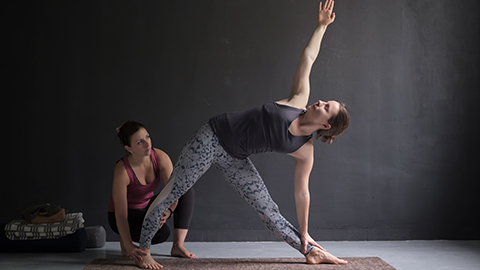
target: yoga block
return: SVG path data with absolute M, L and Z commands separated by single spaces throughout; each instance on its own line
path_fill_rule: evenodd
M 85 227 L 85 228 L 87 235 L 87 241 L 86 248 L 99 248 L 104 246 L 106 241 L 106 232 L 103 226 L 87 226 L 89 227 Z
M 78 229 L 74 234 L 70 234 L 66 236 L 55 239 L 26 240 L 11 240 L 6 237 L 4 228 L 6 224 L 0 224 L 0 252 L 51 252 L 81 252 L 85 250 L 87 242 L 87 234 L 85 228 Z

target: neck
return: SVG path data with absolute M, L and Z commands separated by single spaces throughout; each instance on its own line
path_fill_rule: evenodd
M 309 119 L 306 115 L 307 114 L 304 114 L 300 116 L 292 123 L 291 128 L 292 135 L 293 134 L 299 136 L 308 136 L 312 134 L 319 129 L 318 124 L 314 123 L 311 121 Z
M 132 166 L 148 163 L 150 162 L 150 155 L 146 156 L 142 156 L 136 155 L 132 153 L 130 153 L 129 156 L 129 161 Z

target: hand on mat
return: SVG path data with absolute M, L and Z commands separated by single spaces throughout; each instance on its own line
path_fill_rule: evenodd
M 309 244 L 318 248 L 323 251 L 327 251 L 322 247 L 312 238 L 311 237 L 308 233 L 305 234 L 301 236 L 301 241 L 303 244 L 303 250 L 302 248 L 303 253 L 306 253 L 307 251 L 307 245 Z
M 318 25 L 322 25 L 326 26 L 333 22 L 335 18 L 335 13 L 333 12 L 334 2 L 333 0 L 326 0 L 325 4 L 322 10 L 322 5 L 321 1 L 319 5 L 318 20 Z

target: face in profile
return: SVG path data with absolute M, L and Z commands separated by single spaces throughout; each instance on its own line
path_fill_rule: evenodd
M 313 117 L 312 117 L 318 124 L 322 126 L 322 129 L 330 129 L 329 119 L 330 121 L 330 119 L 338 114 L 340 110 L 340 106 L 339 102 L 335 101 L 329 101 L 325 102 L 321 100 L 318 100 L 317 102 L 311 105 L 307 108 L 307 112 L 311 113 Z

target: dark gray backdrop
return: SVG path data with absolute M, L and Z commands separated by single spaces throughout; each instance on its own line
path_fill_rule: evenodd
M 23 209 L 31 205 L 45 202 L 58 203 L 74 212 L 83 211 L 87 226 L 102 225 L 108 230 L 108 240 L 117 239 L 108 226 L 106 215 L 114 164 L 124 153 L 114 129 L 130 118 L 146 124 L 156 147 L 166 150 L 174 163 L 184 143 L 208 118 L 225 111 L 243 110 L 288 96 L 299 55 L 315 26 L 318 1 L 194 1 L 37 1 L 14 10 L 9 23 L 12 34 L 3 42 L 14 46 L 3 54 L 9 57 L 4 88 L 2 138 L 4 142 L 0 199 L 1 223 L 19 218 Z M 360 1 L 338 0 L 335 4 L 337 19 L 328 29 L 311 77 L 311 101 L 337 99 L 348 104 L 352 118 L 350 129 L 330 146 L 316 142 L 316 162 L 311 177 L 310 234 L 318 240 L 461 239 L 480 239 L 478 230 L 479 188 L 479 64 L 480 2 L 433 0 Z M 213 168 L 195 186 L 197 194 L 196 206 L 188 241 L 274 240 L 255 214 L 223 180 Z M 293 158 L 270 153 L 252 157 L 283 214 L 297 225 L 293 195 Z

